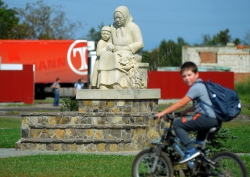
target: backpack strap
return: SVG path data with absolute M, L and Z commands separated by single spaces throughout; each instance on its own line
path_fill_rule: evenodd
M 212 110 L 213 108 L 213 106 L 212 106 L 207 103 L 203 101 L 199 98 L 196 99 L 200 102 L 200 105 L 202 109 L 208 117 L 208 113 L 207 110 L 206 110 L 204 105 L 205 105 L 211 108 Z M 203 83 L 205 85 L 207 92 L 209 98 L 212 104 L 212 101 L 209 93 L 208 90 L 206 83 L 203 81 L 198 81 L 195 83 Z

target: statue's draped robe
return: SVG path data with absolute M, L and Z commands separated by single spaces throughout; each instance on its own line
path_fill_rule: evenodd
M 122 87 L 128 85 L 125 83 L 120 82 L 120 78 L 125 75 L 127 74 L 121 69 L 122 67 L 119 62 L 121 59 L 122 52 L 120 51 L 112 53 L 113 52 L 108 51 L 101 53 L 98 69 L 99 73 L 100 71 L 98 78 L 98 85 L 111 85 L 117 83 L 119 83 Z M 134 55 L 138 62 L 139 61 L 141 60 L 141 50 L 143 47 L 143 41 L 140 29 L 139 28 L 136 24 L 132 22 L 128 22 L 125 27 L 118 28 L 115 23 L 111 26 L 111 30 L 112 42 L 114 46 L 128 46 Z

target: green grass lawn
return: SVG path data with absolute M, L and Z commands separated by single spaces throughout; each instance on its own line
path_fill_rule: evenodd
M 18 176 L 28 177 L 33 176 L 43 177 L 48 176 L 59 177 L 76 177 L 80 176 L 93 177 L 127 177 L 131 176 L 131 171 L 132 163 L 135 157 L 136 156 L 107 155 L 85 154 L 77 154 L 67 153 L 69 154 L 43 155 L 35 155 L 15 157 L 0 158 L 0 166 L 1 176 L 7 177 Z M 232 135 L 237 137 L 237 139 L 229 139 L 224 145 L 231 151 L 239 153 L 250 153 L 250 121 L 237 121 L 239 120 L 226 123 L 223 123 L 223 128 L 228 129 Z M 20 129 L 21 121 L 15 118 L 0 118 L 0 148 L 14 148 L 15 143 L 20 139 L 21 135 Z M 247 167 L 248 171 L 250 171 L 250 156 L 246 155 L 241 156 Z M 248 108 L 243 108 L 242 111 L 246 114 L 250 114 Z M 160 105 L 158 109 L 163 109 L 170 105 Z
M 229 150 L 234 152 L 241 153 L 250 153 L 250 133 L 249 135 L 250 129 L 250 122 L 249 120 L 245 121 L 239 120 L 235 120 L 237 121 L 226 122 L 228 123 L 223 123 L 223 128 L 229 129 L 229 130 L 233 136 L 236 136 L 236 139 L 227 139 L 229 140 L 225 143 L 225 147 L 228 147 Z
M 8 177 L 16 176 L 29 177 L 33 176 L 40 177 L 46 177 L 50 176 L 57 177 L 111 177 L 131 177 L 131 169 L 134 156 L 110 155 L 104 155 L 82 154 L 60 154 L 58 155 L 37 155 L 16 157 L 0 158 L 0 166 L 1 176 Z
M 58 177 L 107 177 L 130 177 L 131 173 L 132 163 L 135 157 L 135 156 L 109 155 L 83 154 L 58 154 L 56 155 L 35 155 L 16 157 L 0 158 L 0 166 L 1 176 L 8 177 L 17 176 L 28 177 L 32 176 L 41 177 L 49 176 Z M 241 156 L 247 167 L 248 171 L 250 171 L 250 156 L 243 155 L 245 156 Z
M 14 148 L 16 142 L 20 139 L 21 135 L 21 122 L 19 119 L 13 118 L 0 118 L 0 148 Z

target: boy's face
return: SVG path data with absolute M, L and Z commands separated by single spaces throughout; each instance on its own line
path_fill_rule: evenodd
M 188 70 L 184 70 L 182 73 L 182 78 L 184 82 L 187 86 L 191 86 L 197 81 L 199 74 L 198 76 L 198 72 L 196 73 L 192 72 L 194 71 Z
M 101 34 L 102 38 L 104 41 L 108 41 L 110 37 L 110 32 L 108 31 L 102 31 Z

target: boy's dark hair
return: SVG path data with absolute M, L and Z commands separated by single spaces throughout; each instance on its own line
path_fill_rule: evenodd
M 183 71 L 187 70 L 191 70 L 192 72 L 197 73 L 198 72 L 198 68 L 196 64 L 190 61 L 188 61 L 184 63 L 183 64 L 180 69 L 180 72 L 182 75 Z
M 56 81 L 59 81 L 60 79 L 61 78 L 56 78 Z

